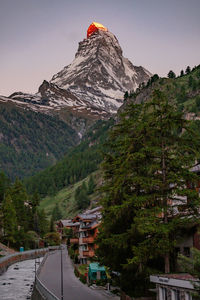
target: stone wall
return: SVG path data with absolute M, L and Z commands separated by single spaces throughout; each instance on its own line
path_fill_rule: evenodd
M 4 273 L 10 265 L 11 265 L 18 262 L 25 260 L 33 259 L 39 257 L 44 256 L 49 250 L 49 248 L 42 248 L 44 249 L 29 250 L 31 251 L 18 252 L 14 254 L 13 254 L 0 258 L 0 275 Z

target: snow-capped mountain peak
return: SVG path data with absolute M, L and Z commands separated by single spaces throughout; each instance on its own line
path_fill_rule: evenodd
M 79 43 L 78 50 L 72 63 L 53 76 L 50 82 L 44 81 L 39 88 L 38 92 L 33 95 L 20 92 L 12 94 L 10 97 L 14 101 L 20 101 L 30 105 L 35 105 L 35 110 L 41 110 L 46 107 L 45 112 L 48 112 L 48 107 L 51 114 L 53 110 L 59 111 L 65 109 L 78 113 L 95 115 L 95 117 L 104 118 L 108 118 L 111 114 L 116 113 L 118 109 L 123 103 L 123 99 L 124 93 L 128 90 L 135 90 L 140 83 L 148 81 L 152 74 L 142 67 L 134 66 L 128 59 L 123 57 L 122 49 L 117 39 L 106 27 L 99 23 L 94 22 L 89 27 L 87 31 L 87 37 Z
M 86 39 L 79 43 L 78 50 L 72 63 L 55 75 L 50 82 L 63 89 L 67 89 L 79 99 L 83 101 L 91 104 L 100 109 L 102 108 L 111 113 L 115 113 L 119 107 L 123 102 L 123 96 L 126 90 L 135 90 L 141 82 L 146 82 L 152 74 L 142 67 L 135 67 L 128 59 L 123 57 L 122 50 L 116 37 L 111 32 L 102 30 L 96 30 Z

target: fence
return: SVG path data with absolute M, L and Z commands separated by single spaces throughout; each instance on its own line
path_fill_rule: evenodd
M 34 288 L 37 289 L 38 293 L 40 294 L 42 299 L 53 300 L 60 300 L 60 298 L 59 298 L 52 293 L 40 280 L 38 276 L 39 276 L 41 269 L 49 255 L 51 255 L 51 252 L 47 252 L 49 253 L 46 253 L 44 258 L 41 263 L 37 271 L 35 279 L 35 284 Z
M 35 288 L 36 288 L 41 296 L 44 298 L 42 299 L 53 300 L 60 300 L 59 298 L 55 296 L 52 292 L 45 287 L 39 279 L 37 275 L 36 276 L 36 280 L 34 289 Z

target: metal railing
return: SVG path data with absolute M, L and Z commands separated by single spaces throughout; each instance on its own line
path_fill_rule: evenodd
M 45 299 L 50 300 L 60 300 L 60 298 L 59 298 L 52 293 L 39 279 L 37 275 L 36 274 L 36 278 L 35 287 L 38 291 Z
M 41 296 L 45 298 L 43 299 L 50 300 L 60 300 L 60 298 L 59 298 L 44 285 L 38 277 L 44 264 L 47 259 L 49 255 L 53 254 L 53 252 L 49 252 L 47 253 L 46 253 L 36 273 L 35 280 L 35 287 Z
M 7 261 L 11 258 L 16 257 L 20 257 L 20 260 L 23 260 L 24 257 L 24 260 L 29 259 L 34 258 L 38 255 L 42 254 L 49 251 L 59 249 L 59 246 L 51 246 L 47 248 L 45 248 L 35 249 L 21 252 L 17 252 L 0 258 L 0 264 Z M 30 254 L 30 258 L 29 257 Z M 15 263 L 14 261 L 13 263 Z

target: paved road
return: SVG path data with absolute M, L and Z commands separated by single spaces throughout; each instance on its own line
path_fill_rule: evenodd
M 64 296 L 64 300 L 100 300 L 98 299 L 104 300 L 108 299 L 112 300 L 119 299 L 118 297 L 114 297 L 110 295 L 107 295 L 107 291 L 99 291 L 93 290 L 86 285 L 82 284 L 78 278 L 74 274 L 74 270 L 69 257 L 67 253 L 67 250 L 63 250 L 63 276 Z M 43 284 L 59 298 L 61 297 L 61 263 L 60 265 L 61 257 L 61 252 L 62 251 L 58 250 L 53 253 L 49 255 L 45 263 L 40 272 L 39 277 Z

